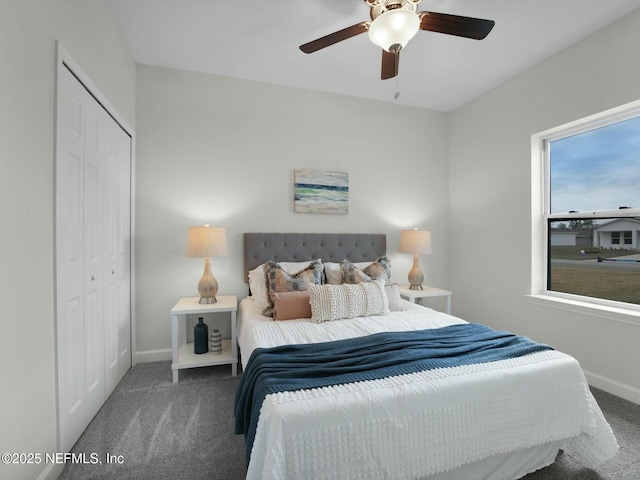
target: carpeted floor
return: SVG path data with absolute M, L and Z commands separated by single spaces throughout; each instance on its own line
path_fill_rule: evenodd
M 640 405 L 632 403 L 598 389 L 591 388 L 594 395 L 613 431 L 620 447 L 617 457 L 594 470 L 586 468 L 580 464 L 579 460 L 562 453 L 558 456 L 555 463 L 541 470 L 525 476 L 524 480 L 640 480 Z
M 88 461 L 94 453 L 101 464 L 67 464 L 59 480 L 218 480 L 239 480 L 245 477 L 244 452 L 244 437 L 233 434 L 233 402 L 239 377 L 231 377 L 229 365 L 180 371 L 180 383 L 173 385 L 169 361 L 137 365 L 129 371 L 74 447 L 73 452 L 86 454 Z M 621 448 L 617 458 L 595 470 L 583 468 L 577 459 L 561 453 L 554 464 L 544 469 L 526 476 L 524 480 L 640 480 L 640 406 L 623 400 L 594 388 L 594 394 L 615 433 Z M 120 457 L 121 463 L 107 463 L 107 454 Z
M 129 371 L 73 448 L 73 452 L 97 453 L 103 465 L 67 464 L 59 480 L 180 480 L 220 480 L 243 479 L 245 475 L 244 436 L 233 435 L 234 422 L 233 405 L 235 393 L 240 377 L 231 377 L 231 366 L 209 367 L 180 371 L 180 383 L 173 385 L 170 362 L 156 362 L 137 365 Z M 122 455 L 122 464 L 106 464 L 106 454 Z

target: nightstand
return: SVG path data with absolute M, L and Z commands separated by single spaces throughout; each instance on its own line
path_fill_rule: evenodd
M 216 304 L 199 304 L 199 297 L 182 297 L 171 310 L 172 326 L 172 359 L 173 383 L 177 383 L 179 371 L 181 369 L 230 364 L 232 369 L 232 375 L 237 377 L 237 353 L 236 330 L 237 296 L 233 295 L 218 295 Z M 209 313 L 220 313 L 229 311 L 231 327 L 231 339 L 222 341 L 222 353 L 218 354 L 207 353 L 195 355 L 193 343 L 187 343 L 187 316 L 191 314 L 198 315 Z
M 408 285 L 399 286 L 400 296 L 413 303 L 416 303 L 416 299 L 431 297 L 439 297 L 443 296 L 446 297 L 446 308 L 445 313 L 450 314 L 451 312 L 451 298 L 452 292 L 449 291 L 427 286 L 423 286 L 423 290 L 411 290 Z

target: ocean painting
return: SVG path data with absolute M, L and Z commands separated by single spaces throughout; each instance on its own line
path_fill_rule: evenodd
M 294 212 L 300 213 L 348 214 L 348 182 L 349 174 L 344 172 L 336 172 L 313 170 L 294 170 Z

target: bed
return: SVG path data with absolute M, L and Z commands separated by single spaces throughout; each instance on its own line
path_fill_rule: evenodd
M 517 479 L 554 462 L 559 450 L 578 457 L 588 467 L 613 459 L 618 449 L 615 438 L 590 391 L 578 361 L 554 349 L 538 347 L 526 354 L 475 363 L 453 363 L 426 369 L 393 370 L 396 374 L 323 384 L 317 387 L 278 391 L 254 397 L 253 431 L 248 435 L 248 414 L 241 432 L 247 437 L 247 479 L 388 479 L 479 480 Z M 331 347 L 368 341 L 376 347 L 380 338 L 434 334 L 477 327 L 456 317 L 392 297 L 394 291 L 382 281 L 364 282 L 358 288 L 378 294 L 372 298 L 386 298 L 386 313 L 316 323 L 307 318 L 278 321 L 263 315 L 265 309 L 256 290 L 239 303 L 238 338 L 244 374 L 237 396 L 241 401 L 247 387 L 253 395 L 258 388 L 253 382 L 255 366 L 263 356 L 277 351 L 286 356 L 294 349 L 316 348 L 312 361 L 317 369 Z M 360 275 L 386 254 L 386 236 L 373 234 L 291 234 L 247 233 L 244 237 L 246 280 L 270 261 L 294 271 L 317 260 L 324 265 L 322 280 L 328 279 L 329 266 L 348 258 Z M 314 319 L 326 290 L 352 292 L 354 287 L 310 287 Z M 236 405 L 236 427 L 247 410 L 247 404 Z M 277 360 L 260 368 L 287 370 Z

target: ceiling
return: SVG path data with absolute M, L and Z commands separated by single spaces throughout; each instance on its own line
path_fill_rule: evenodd
M 417 9 L 495 20 L 496 26 L 486 39 L 479 41 L 430 32 L 420 31 L 402 51 L 399 76 L 395 79 L 380 81 L 381 50 L 370 42 L 366 33 L 308 55 L 302 53 L 297 46 L 335 31 L 369 19 L 369 9 L 363 0 L 106 0 L 137 63 L 176 68 L 315 90 L 444 111 L 452 110 L 640 6 L 640 0 L 423 0 Z M 397 87 L 401 92 L 398 100 L 393 100 Z

